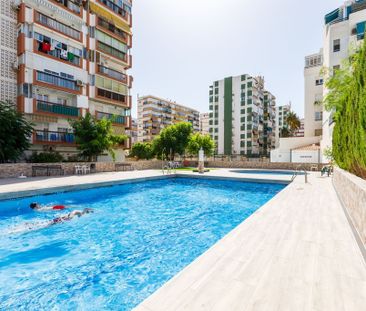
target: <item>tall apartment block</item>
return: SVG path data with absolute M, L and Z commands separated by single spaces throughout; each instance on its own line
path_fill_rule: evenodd
M 204 135 L 208 135 L 209 133 L 209 113 L 200 113 L 199 120 L 199 129 L 200 133 Z
M 210 110 L 209 131 L 216 144 L 217 148 L 216 153 L 222 155 L 243 155 L 252 156 L 267 155 L 270 150 L 275 146 L 272 134 L 274 127 L 273 121 L 274 115 L 275 98 L 272 94 L 264 89 L 264 81 L 263 77 L 253 77 L 247 74 L 238 76 L 229 77 L 219 81 L 215 81 L 209 88 L 209 106 Z
M 178 104 L 176 102 L 149 95 L 138 98 L 138 140 L 141 142 L 147 142 L 152 140 L 155 136 L 159 135 L 160 131 L 167 126 L 181 122 L 190 122 L 192 125 L 195 132 L 199 132 L 199 112 L 191 108 Z
M 6 48 L 9 60 L 5 69 L 10 81 L 14 75 L 10 70 L 15 70 L 17 78 L 15 86 L 17 90 L 16 103 L 19 111 L 24 112 L 35 125 L 35 130 L 32 140 L 32 150 L 38 151 L 47 150 L 55 150 L 72 157 L 76 152 L 75 139 L 68 121 L 84 115 L 88 111 L 97 118 L 113 118 L 113 126 L 116 133 L 122 134 L 131 124 L 130 110 L 131 106 L 130 90 L 133 78 L 126 73 L 133 63 L 129 51 L 132 45 L 132 20 L 130 0 L 90 0 L 86 1 L 76 0 L 2 0 L 2 16 L 6 15 L 5 23 L 14 26 L 17 37 L 11 38 L 13 46 Z M 16 59 L 12 58 L 11 51 L 16 46 Z M 4 28 L 1 32 L 3 54 L 4 36 Z M 8 87 L 8 98 L 13 93 Z M 1 85 L 6 85 L 2 78 Z M 129 147 L 129 140 L 124 147 Z M 4 4 L 9 9 L 4 10 Z
M 307 137 L 321 136 L 322 135 L 323 97 L 323 82 L 324 80 L 322 76 L 321 71 L 323 67 L 323 50 L 321 49 L 319 53 L 313 54 L 305 57 L 304 79 L 305 95 L 305 123 L 304 136 Z
M 366 0 L 353 0 L 351 1 L 345 1 L 343 5 L 331 12 L 325 16 L 325 22 L 323 40 L 323 66 L 328 69 L 325 79 L 335 71 L 342 66 L 343 61 L 349 57 L 355 50 L 363 40 L 366 26 Z M 321 145 L 321 149 L 323 150 L 331 146 L 332 142 L 333 122 L 332 113 L 325 110 L 323 110 L 323 127 Z M 324 98 L 327 95 L 328 91 L 324 86 L 323 91 Z M 328 159 L 323 159 L 324 163 L 328 161 Z

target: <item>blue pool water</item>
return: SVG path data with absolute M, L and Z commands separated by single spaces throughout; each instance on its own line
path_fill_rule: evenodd
M 231 172 L 246 174 L 257 174 L 282 175 L 290 175 L 292 176 L 295 172 L 295 171 L 277 170 L 260 170 L 247 169 L 243 170 L 231 170 Z M 304 172 L 298 171 L 297 174 L 300 175 L 304 175 Z
M 147 297 L 255 211 L 286 186 L 277 184 L 266 184 L 177 178 L 166 180 L 159 180 L 28 198 L 0 202 L 0 310 L 130 310 Z M 65 211 L 36 212 L 29 209 L 29 204 L 34 201 L 46 205 L 65 204 L 72 210 L 88 207 L 94 209 L 94 213 L 66 222 L 43 228 L 44 224 L 57 216 L 64 215 Z

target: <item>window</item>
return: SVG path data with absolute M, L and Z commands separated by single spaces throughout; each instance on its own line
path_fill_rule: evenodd
M 315 136 L 321 136 L 322 134 L 322 129 L 316 129 L 315 132 Z
M 322 121 L 322 112 L 315 112 L 315 121 Z
M 339 52 L 341 48 L 340 43 L 340 39 L 335 39 L 337 40 L 333 40 L 333 52 Z
M 316 87 L 317 86 L 323 85 L 323 79 L 317 79 L 315 85 L 316 83 Z

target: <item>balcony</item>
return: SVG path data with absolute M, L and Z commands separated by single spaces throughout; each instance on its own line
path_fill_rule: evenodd
M 110 114 L 111 113 L 98 112 L 97 110 L 96 115 L 97 120 L 100 120 L 104 118 L 108 120 L 111 120 L 112 122 L 113 123 L 121 125 L 127 125 L 127 118 L 129 118 L 125 116 Z
M 48 51 L 44 49 L 44 45 L 47 44 L 49 45 L 49 43 L 42 42 L 35 40 L 34 50 L 39 53 L 44 54 L 61 61 L 69 63 L 76 66 L 81 67 L 81 57 L 78 55 L 73 54 L 69 52 L 66 53 L 66 57 L 62 55 L 61 49 L 57 49 L 51 50 Z M 81 51 L 80 54 L 81 56 Z
M 131 20 L 130 15 L 125 9 L 117 5 L 113 2 L 109 0 L 97 0 L 97 2 L 98 2 L 112 11 L 116 14 L 120 16 L 126 21 L 127 21 L 129 24 Z
M 101 65 L 98 65 L 97 68 L 97 73 L 104 75 L 117 80 L 120 82 L 127 84 L 129 84 L 129 80 L 127 75 L 112 69 L 106 67 Z
M 65 77 L 61 76 L 57 73 L 51 73 L 38 71 L 34 71 L 35 75 L 34 80 L 42 83 L 43 84 L 47 84 L 53 86 L 57 88 L 65 89 L 69 91 L 73 91 L 75 93 L 79 93 L 81 92 L 81 88 L 77 85 L 77 81 L 70 78 Z
M 81 1 L 79 0 L 72 0 L 74 1 L 68 0 L 50 0 L 53 2 L 58 5 L 67 9 L 77 15 L 81 15 L 81 10 L 80 5 L 81 7 Z
M 35 111 L 43 113 L 48 113 L 71 117 L 79 117 L 81 116 L 81 112 L 79 108 L 71 106 L 63 105 L 46 101 L 38 100 L 34 100 L 35 104 Z
M 97 16 L 97 26 L 118 38 L 128 45 L 130 48 L 131 42 L 131 35 L 121 29 L 117 27 L 113 24 L 109 22 L 105 19 L 100 17 L 101 16 Z
M 124 95 L 99 88 L 96 88 L 96 97 L 107 101 L 112 101 L 117 104 L 126 107 L 131 107 L 131 96 Z
M 97 41 L 97 50 L 98 50 L 109 55 L 118 59 L 124 62 L 130 67 L 130 55 L 128 55 L 110 46 L 105 44 L 100 41 Z
M 58 132 L 43 130 L 35 130 L 33 134 L 33 143 L 36 144 L 59 144 L 74 145 L 76 144 L 75 139 L 74 133 Z

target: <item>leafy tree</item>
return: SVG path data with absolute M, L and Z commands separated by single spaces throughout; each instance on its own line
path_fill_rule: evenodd
M 23 152 L 29 148 L 30 144 L 29 138 L 31 137 L 33 131 L 32 124 L 25 119 L 24 115 L 17 111 L 14 105 L 9 102 L 5 102 L 1 101 L 0 104 L 0 163 L 3 163 L 11 161 L 16 161 L 21 156 Z
M 210 136 L 211 135 L 203 135 L 199 133 L 195 133 L 190 136 L 189 141 L 187 146 L 187 150 L 190 154 L 194 155 L 198 155 L 201 146 L 204 151 L 205 155 L 210 156 L 213 154 L 215 147 L 215 143 Z
M 292 136 L 293 136 L 296 130 L 297 130 L 300 128 L 301 124 L 300 120 L 296 113 L 292 111 L 291 111 L 287 114 L 286 121 L 289 127 L 291 137 Z
M 361 47 L 343 64 L 342 69 L 336 70 L 329 78 L 326 82 L 326 87 L 330 90 L 325 99 L 325 106 L 328 111 L 332 111 L 335 123 L 333 133 L 333 139 L 332 154 L 336 162 L 340 167 L 349 171 L 361 177 L 366 178 L 366 39 Z
M 280 137 L 282 138 L 286 138 L 291 136 L 291 133 L 287 127 L 283 127 L 280 131 Z
M 188 144 L 190 136 L 192 133 L 192 127 L 191 123 L 187 122 L 182 122 L 167 127 L 163 129 L 157 137 L 152 141 L 154 153 L 159 157 L 163 154 L 167 158 L 174 159 L 174 154 L 184 154 Z
M 130 157 L 135 157 L 138 159 L 144 159 L 148 160 L 153 158 L 154 156 L 153 148 L 151 143 L 136 142 L 133 146 L 132 146 L 130 154 Z
M 89 113 L 77 120 L 70 121 L 71 126 L 73 127 L 76 138 L 76 142 L 80 151 L 80 156 L 81 156 L 89 161 L 95 159 L 105 151 L 108 151 L 115 161 L 115 154 L 114 150 L 119 146 L 127 139 L 127 135 L 117 135 L 113 134 L 112 121 L 105 118 L 98 120 Z

